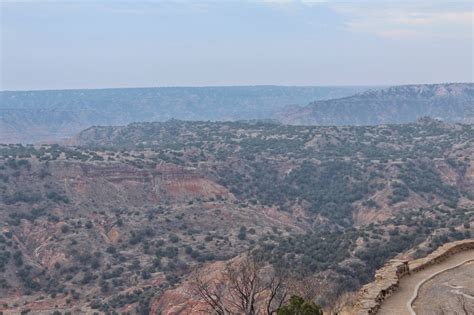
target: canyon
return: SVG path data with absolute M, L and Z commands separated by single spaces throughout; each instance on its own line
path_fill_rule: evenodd
M 218 279 L 229 263 L 257 253 L 268 268 L 288 270 L 296 293 L 318 302 L 327 311 L 340 309 L 354 302 L 354 296 L 363 285 L 371 282 L 376 270 L 391 258 L 414 259 L 428 255 L 443 243 L 471 238 L 474 218 L 474 154 L 472 125 L 447 123 L 425 117 L 412 124 L 355 127 L 292 126 L 266 121 L 242 122 L 197 122 L 175 121 L 131 124 L 126 126 L 88 128 L 63 144 L 39 145 L 0 145 L 0 228 L 0 310 L 7 315 L 29 310 L 34 312 L 111 313 L 147 314 L 157 312 L 165 314 L 186 314 L 208 310 L 189 285 L 195 274 L 207 270 L 212 279 Z

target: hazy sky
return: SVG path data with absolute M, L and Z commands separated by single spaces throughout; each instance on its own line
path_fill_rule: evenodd
M 41 89 L 164 86 L 244 85 L 267 84 L 290 85 L 389 85 L 393 84 L 473 81 L 473 1 L 386 1 L 382 0 L 362 1 L 199 1 L 15 1 L 1 1 L 1 89 Z

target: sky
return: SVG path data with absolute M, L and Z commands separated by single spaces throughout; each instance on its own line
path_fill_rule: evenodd
M 474 64 L 474 29 L 473 2 L 468 0 L 393 1 L 381 0 L 338 1 L 334 0 L 188 1 L 91 1 L 87 0 L 41 1 L 1 1 L 0 24 L 1 47 L 0 90 L 20 90 L 166 86 L 287 85 L 389 85 L 450 82 L 473 82 Z

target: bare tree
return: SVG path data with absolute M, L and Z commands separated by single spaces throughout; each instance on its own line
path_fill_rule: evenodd
M 268 315 L 275 314 L 277 310 L 284 302 L 288 295 L 286 283 L 286 278 L 284 274 L 267 265 L 261 260 L 254 256 L 249 255 L 243 258 L 242 260 L 227 264 L 222 274 L 222 279 L 211 281 L 205 281 L 202 275 L 196 276 L 192 283 L 195 292 L 216 314 L 223 315 L 241 314 L 250 315 L 256 315 L 263 314 Z
M 204 281 L 202 276 L 198 276 L 192 281 L 192 285 L 196 294 L 210 307 L 213 309 L 216 314 L 221 315 L 227 315 L 232 314 L 225 305 L 224 298 L 224 291 L 223 284 L 218 282 L 216 283 L 212 283 Z
M 277 311 L 282 305 L 288 297 L 289 290 L 288 281 L 288 275 L 279 271 L 273 271 L 271 275 L 269 276 L 268 287 L 269 294 L 266 305 L 266 311 L 267 315 L 273 314 L 277 312 Z

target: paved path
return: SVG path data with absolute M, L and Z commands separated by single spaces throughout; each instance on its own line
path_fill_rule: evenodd
M 419 293 L 412 306 L 417 315 L 444 314 L 463 314 L 465 315 L 474 314 L 474 259 L 456 268 L 443 272 L 429 280 L 420 287 Z
M 474 250 L 470 250 L 468 251 L 460 252 L 450 257 L 438 264 L 429 267 L 421 271 L 402 278 L 400 282 L 399 289 L 383 303 L 378 313 L 382 315 L 413 315 L 414 313 L 410 307 L 410 303 L 417 292 L 420 286 L 434 275 L 441 274 L 445 271 L 462 264 L 470 260 L 474 260 Z

